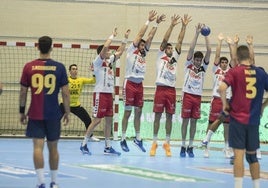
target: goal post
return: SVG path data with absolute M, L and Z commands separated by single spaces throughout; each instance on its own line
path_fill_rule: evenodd
M 19 83 L 22 70 L 25 63 L 29 62 L 40 57 L 36 42 L 20 41 L 0 41 L 0 81 L 4 84 L 3 92 L 0 98 L 1 105 L 0 110 L 0 136 L 8 136 L 12 135 L 19 136 L 24 135 L 25 127 L 20 124 L 19 120 L 18 105 L 19 91 L 20 87 Z M 53 43 L 53 49 L 51 54 L 51 58 L 64 64 L 68 73 L 68 67 L 72 64 L 77 64 L 78 68 L 78 76 L 85 77 L 89 77 L 93 75 L 90 67 L 97 55 L 96 50 L 98 46 L 97 44 L 69 43 Z M 115 68 L 115 83 L 114 106 L 113 137 L 116 141 L 118 138 L 118 122 L 119 118 L 118 114 L 119 106 L 119 88 L 120 66 L 118 61 Z M 62 136 L 75 137 L 84 136 L 85 130 L 83 122 L 71 113 L 71 118 L 70 125 L 62 128 Z M 94 85 L 85 85 L 81 97 L 81 105 L 88 111 L 91 117 L 92 105 L 92 97 Z M 103 124 L 98 127 L 94 130 L 103 136 Z M 109 48 L 112 50 L 116 50 L 118 46 L 114 45 Z M 29 105 L 29 100 L 26 104 Z

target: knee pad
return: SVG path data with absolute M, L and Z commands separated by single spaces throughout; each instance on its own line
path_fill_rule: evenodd
M 246 153 L 246 159 L 249 164 L 253 164 L 252 163 L 258 162 L 258 160 L 255 152 L 255 154 L 250 154 Z

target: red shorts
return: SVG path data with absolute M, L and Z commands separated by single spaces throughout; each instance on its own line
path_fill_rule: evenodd
M 211 102 L 210 112 L 209 117 L 209 122 L 211 123 L 215 121 L 219 116 L 222 111 L 222 102 L 221 98 L 217 97 L 213 97 L 212 101 Z M 229 117 L 225 119 L 224 123 L 229 123 Z
M 176 102 L 176 91 L 174 87 L 162 86 L 157 86 L 154 99 L 154 105 L 153 112 L 158 112 L 160 113 L 164 112 L 164 108 L 166 112 L 171 114 L 175 114 Z
M 113 97 L 112 93 L 95 93 L 94 91 L 93 98 L 93 107 L 92 114 L 93 112 L 93 117 L 98 118 L 102 118 L 106 116 L 113 116 Z
M 125 80 L 123 86 L 123 98 L 125 105 L 125 106 L 129 106 L 142 107 L 143 105 L 143 84 L 141 83 L 135 83 L 130 81 L 126 79 Z
M 197 95 L 190 94 L 188 93 L 184 93 L 183 95 L 182 104 L 181 117 L 184 118 L 189 118 L 200 119 L 200 112 L 201 100 L 201 96 Z

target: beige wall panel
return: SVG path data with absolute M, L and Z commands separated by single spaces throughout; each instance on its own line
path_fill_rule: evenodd
M 182 53 L 179 62 L 182 66 L 179 69 L 177 87 L 181 87 L 183 83 L 183 64 L 186 58 L 186 54 L 195 31 L 195 25 L 199 22 L 205 23 L 212 28 L 212 32 L 210 37 L 213 51 L 211 58 L 211 64 L 213 64 L 216 39 L 219 32 L 223 32 L 226 35 L 234 36 L 237 32 L 241 38 L 241 44 L 245 44 L 245 36 L 251 33 L 254 37 L 256 60 L 257 64 L 264 67 L 268 70 L 267 62 L 268 37 L 267 33 L 268 25 L 268 5 L 265 1 L 257 3 L 253 1 L 243 1 L 243 3 L 236 1 L 167 1 L 153 0 L 149 2 L 145 1 L 97 1 L 50 1 L 34 0 L 30 1 L 22 0 L 1 0 L 0 13 L 0 21 L 1 25 L 0 36 L 21 37 L 25 37 L 36 38 L 42 35 L 49 35 L 60 41 L 77 39 L 82 42 L 87 42 L 101 44 L 110 34 L 114 26 L 118 27 L 119 33 L 116 44 L 121 41 L 124 31 L 129 27 L 132 31 L 129 40 L 133 40 L 140 28 L 146 20 L 148 15 L 148 11 L 154 9 L 158 12 L 166 14 L 167 18 L 166 22 L 160 24 L 152 45 L 151 52 L 147 55 L 148 69 L 144 83 L 145 86 L 154 86 L 155 70 L 154 66 L 157 49 L 170 22 L 170 17 L 175 13 L 180 15 L 187 13 L 192 16 L 192 20 L 187 29 L 182 49 Z M 205 82 L 205 88 L 210 89 L 212 86 L 211 66 L 210 67 Z M 180 28 L 179 24 L 174 30 L 171 36 L 170 42 L 175 44 Z M 196 49 L 204 52 L 204 38 L 200 35 Z M 228 49 L 225 44 L 222 49 L 222 55 L 229 57 Z M 125 56 L 123 56 L 121 62 L 122 70 L 124 70 L 124 62 Z M 122 77 L 125 72 L 121 71 Z

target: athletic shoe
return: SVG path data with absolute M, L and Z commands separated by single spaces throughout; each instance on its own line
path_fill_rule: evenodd
M 59 187 L 55 182 L 51 182 L 50 184 L 50 188 L 59 188 Z
M 150 156 L 155 156 L 156 152 L 156 150 L 158 146 L 156 142 L 153 142 L 150 152 Z
M 181 149 L 180 153 L 180 157 L 184 158 L 185 156 L 186 158 L 186 147 L 182 146 Z
M 120 156 L 121 154 L 121 153 L 116 151 L 111 147 L 106 147 L 104 150 L 104 154 L 107 155 L 115 155 Z
M 96 137 L 92 135 L 88 140 L 88 141 L 93 142 L 101 142 L 99 141 L 101 140 Z
M 84 145 L 83 147 L 81 143 L 80 150 L 82 153 L 82 154 L 86 154 L 91 155 L 91 152 L 89 150 L 86 143 L 85 147 Z
M 223 150 L 225 157 L 226 158 L 230 158 L 231 156 L 230 150 L 227 148 L 223 149 Z
M 204 150 L 204 156 L 205 158 L 209 158 L 209 150 L 210 149 L 206 148 Z
M 234 161 L 235 157 L 233 156 L 231 156 L 230 159 L 230 164 L 233 165 L 234 163 Z
M 171 157 L 171 155 L 170 144 L 166 143 L 163 144 L 163 149 L 164 149 L 167 157 Z
M 207 148 L 208 142 L 209 141 L 202 141 L 201 144 L 202 149 L 203 148 Z
M 36 188 L 45 188 L 45 184 L 39 184 L 41 185 L 37 185 Z
M 257 149 L 256 153 L 257 157 L 258 160 L 259 158 L 259 161 L 262 157 L 260 149 Z
M 125 139 L 122 141 L 120 141 L 120 144 L 123 151 L 128 152 L 129 152 L 129 148 L 128 148 L 126 140 Z
M 133 142 L 135 146 L 137 146 L 142 152 L 146 152 L 145 148 L 143 147 L 143 143 L 141 139 L 140 141 L 135 138 Z
M 188 145 L 187 149 L 187 153 L 190 158 L 193 158 L 194 157 L 193 148 L 194 147 L 189 147 Z

